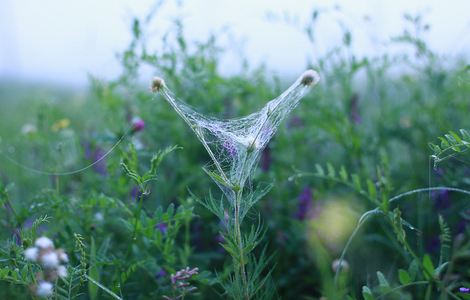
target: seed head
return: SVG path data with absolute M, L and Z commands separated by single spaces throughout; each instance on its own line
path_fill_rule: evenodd
M 156 93 L 160 91 L 165 85 L 165 83 L 163 79 L 159 77 L 154 77 L 152 81 L 151 87 L 151 91 L 154 93 Z
M 35 242 L 35 245 L 39 248 L 41 249 L 52 248 L 54 247 L 53 242 L 48 238 L 43 236 L 43 237 L 38 238 Z
M 55 251 L 51 251 L 51 252 L 46 253 L 40 257 L 41 262 L 45 269 L 46 268 L 51 268 L 49 269 L 55 268 L 59 266 L 59 258 L 56 252 Z
M 40 297 L 47 297 L 51 295 L 52 295 L 53 290 L 53 286 L 52 283 L 46 281 L 42 281 L 40 282 L 39 283 L 37 287 L 36 294 L 36 295 Z
M 26 259 L 33 262 L 37 261 L 39 252 L 38 248 L 34 247 L 30 247 L 32 248 L 27 248 L 24 253 Z
M 68 274 L 67 272 L 67 268 L 63 265 L 60 265 L 57 269 L 57 275 L 61 278 L 66 278 Z
M 56 252 L 60 261 L 63 263 L 68 263 L 69 261 L 68 255 L 67 255 L 63 249 L 58 249 Z
M 306 86 L 311 86 L 316 84 L 319 82 L 320 78 L 319 74 L 315 71 L 310 69 L 310 70 L 305 71 L 301 79 L 301 84 L 305 85 Z

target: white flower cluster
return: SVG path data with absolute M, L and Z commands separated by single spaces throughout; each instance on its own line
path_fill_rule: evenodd
M 53 242 L 48 237 L 40 237 L 35 242 L 35 246 L 26 249 L 24 253 L 26 259 L 30 261 L 39 263 L 43 268 L 43 272 L 36 274 L 36 278 L 38 278 L 38 284 L 34 288 L 35 294 L 40 297 L 46 297 L 52 295 L 53 291 L 53 286 L 52 282 L 59 278 L 65 278 L 67 275 L 67 270 L 66 265 L 69 260 L 67 255 L 63 249 L 55 249 Z

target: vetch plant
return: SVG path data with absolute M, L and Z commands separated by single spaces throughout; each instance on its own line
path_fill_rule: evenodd
M 190 270 L 190 267 L 187 267 L 178 271 L 174 274 L 171 274 L 171 281 L 174 295 L 173 297 L 165 296 L 162 297 L 166 300 L 173 300 L 184 299 L 185 296 L 197 290 L 197 288 L 191 285 L 190 280 L 199 273 L 199 269 L 197 267 Z
M 232 257 L 234 264 L 233 275 L 230 275 L 227 283 L 222 283 L 227 295 L 235 299 L 266 298 L 272 290 L 260 288 L 267 282 L 268 276 L 260 277 L 268 261 L 263 254 L 257 261 L 251 253 L 258 244 L 263 234 L 262 225 L 252 226 L 250 231 L 242 233 L 242 222 L 253 205 L 269 191 L 270 187 L 252 189 L 248 183 L 258 160 L 263 150 L 274 135 L 280 124 L 293 109 L 297 106 L 301 99 L 319 80 L 319 75 L 314 70 L 308 70 L 292 85 L 278 97 L 268 102 L 261 110 L 244 117 L 233 119 L 223 120 L 201 114 L 184 102 L 176 98 L 161 78 L 155 78 L 152 83 L 151 90 L 155 93 L 160 93 L 194 132 L 208 153 L 212 161 L 211 165 L 204 168 L 205 172 L 213 179 L 227 198 L 227 202 L 217 202 L 211 196 L 201 203 L 226 224 L 226 232 L 222 234 L 225 241 L 223 246 Z M 226 217 L 227 210 L 229 218 Z

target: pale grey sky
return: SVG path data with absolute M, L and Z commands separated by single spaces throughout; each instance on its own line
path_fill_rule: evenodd
M 432 47 L 441 53 L 452 55 L 468 54 L 470 43 L 470 0 L 431 1 L 417 0 L 399 0 L 389 1 L 367 0 L 342 1 L 272 0 L 242 0 L 232 1 L 210 0 L 193 0 L 183 1 L 183 9 L 179 10 L 174 0 L 166 3 L 152 26 L 152 31 L 161 32 L 177 15 L 183 15 L 186 28 L 186 36 L 191 39 L 202 39 L 228 25 L 239 40 L 244 40 L 243 49 L 253 64 L 264 62 L 270 70 L 294 75 L 302 71 L 307 57 L 313 60 L 325 50 L 339 43 L 341 36 L 336 21 L 341 18 L 347 27 L 353 29 L 355 51 L 364 54 L 376 53 L 384 50 L 384 45 L 376 41 L 383 41 L 391 35 L 400 33 L 403 26 L 403 12 L 425 12 L 426 20 L 432 25 L 427 39 Z M 77 84 L 86 84 L 88 72 L 104 78 L 112 78 L 118 73 L 119 67 L 114 54 L 126 46 L 130 38 L 129 25 L 134 15 L 143 16 L 154 0 L 87 0 L 75 1 L 53 0 L 0 0 L 0 76 L 21 79 L 54 81 Z M 318 26 L 317 46 L 313 49 L 302 32 L 282 22 L 270 22 L 266 16 L 269 11 L 280 15 L 284 12 L 299 16 L 299 23 L 306 21 L 315 7 L 332 7 L 335 3 L 343 7 L 341 12 L 330 13 L 322 19 Z M 237 69 L 240 62 L 235 56 L 227 56 L 222 63 L 222 73 Z M 366 14 L 371 18 L 367 23 L 363 18 Z

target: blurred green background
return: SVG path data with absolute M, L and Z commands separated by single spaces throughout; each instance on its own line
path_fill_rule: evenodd
M 221 194 L 200 168 L 210 161 L 208 156 L 191 131 L 162 98 L 151 94 L 148 83 L 153 75 L 161 76 L 177 96 L 201 112 L 224 118 L 243 116 L 260 108 L 290 85 L 294 77 L 271 69 L 269 64 L 253 64 L 246 53 L 239 54 L 239 70 L 229 74 L 220 71 L 223 56 L 234 49 L 221 46 L 219 41 L 230 38 L 230 32 L 220 32 L 202 40 L 195 40 L 186 34 L 184 18 L 176 18 L 159 38 L 152 35 L 151 19 L 162 16 L 157 10 L 148 15 L 135 16 L 130 23 L 131 40 L 126 48 L 118 50 L 119 71 L 109 80 L 90 75 L 86 87 L 3 79 L 0 83 L 0 174 L 3 197 L 0 266 L 9 272 L 22 266 L 21 251 L 40 233 L 52 237 L 71 254 L 71 264 L 78 275 L 84 258 L 77 246 L 75 233 L 82 235 L 86 247 L 88 270 L 96 265 L 95 279 L 126 299 L 156 299 L 171 292 L 168 274 L 189 265 L 207 272 L 197 280 L 198 292 L 190 297 L 216 300 L 222 291 L 214 281 L 214 272 L 225 273 L 231 262 L 219 243 L 222 224 L 192 198 Z M 353 31 L 337 19 L 339 43 L 305 64 L 304 69 L 313 68 L 319 72 L 322 81 L 301 102 L 264 151 L 254 177 L 254 184 L 273 183 L 274 187 L 256 208 L 268 231 L 262 243 L 275 258 L 270 267 L 278 296 L 284 299 L 335 299 L 332 262 L 338 258 L 361 214 L 377 206 L 355 188 L 317 176 L 299 176 L 305 172 L 320 172 L 316 164 L 339 171 L 342 167 L 366 189 L 372 183 L 380 197 L 390 197 L 412 189 L 433 186 L 451 186 L 466 189 L 470 183 L 469 158 L 465 153 L 453 156 L 435 166 L 428 143 L 439 143 L 438 138 L 451 131 L 470 128 L 470 67 L 467 53 L 451 55 L 434 51 L 425 38 L 433 28 L 426 22 L 426 14 L 407 15 L 401 20 L 402 33 L 382 39 L 393 51 L 362 55 L 353 49 L 356 42 Z M 415 230 L 406 229 L 409 243 L 421 258 L 427 253 L 437 266 L 443 245 L 438 220 L 440 214 L 450 228 L 452 238 L 447 249 L 453 269 L 442 279 L 453 290 L 469 281 L 468 240 L 469 207 L 466 196 L 445 190 L 412 195 L 398 205 L 402 216 Z M 381 271 L 393 287 L 399 284 L 398 269 L 410 269 L 413 258 L 401 247 L 385 217 L 378 216 L 367 223 L 354 240 L 346 256 L 349 268 L 341 280 L 341 291 L 361 300 L 362 286 L 367 285 L 376 292 L 381 292 L 376 272 Z M 136 185 L 124 175 L 120 166 L 120 160 L 129 156 L 139 170 L 147 170 L 153 153 L 173 144 L 184 148 L 168 155 L 160 167 L 158 180 L 151 183 L 142 203 L 147 217 L 139 217 L 139 237 L 131 236 L 134 215 L 128 216 L 125 207 L 134 208 L 138 191 Z M 316 45 L 317 20 L 332 18 L 332 11 L 313 8 L 305 25 L 293 27 L 310 39 L 313 50 Z M 29 292 L 20 286 L 28 284 L 28 276 L 19 275 L 21 283 L 8 280 L 6 275 L 0 283 L 0 298 L 5 299 L 29 298 Z M 72 284 L 74 298 L 103 299 L 110 296 L 78 281 Z M 387 299 L 424 299 L 425 289 L 418 286 L 388 294 Z M 37 228 L 27 225 L 46 215 L 51 219 Z M 146 122 L 143 130 L 132 130 L 135 117 Z M 178 213 L 161 215 L 171 204 L 179 208 Z M 68 176 L 55 176 L 51 174 L 84 169 Z M 288 22 L 293 19 L 273 16 L 274 22 Z M 122 142 L 102 160 L 95 164 L 122 138 Z M 147 227 L 161 232 L 156 235 L 145 231 Z M 101 250 L 92 255 L 92 242 Z M 442 294 L 433 290 L 431 300 Z

